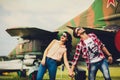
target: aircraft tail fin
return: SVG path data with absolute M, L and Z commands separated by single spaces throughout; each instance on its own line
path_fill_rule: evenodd
M 117 24 L 118 25 L 120 25 L 119 21 L 120 23 L 120 0 L 95 0 L 91 6 L 85 11 L 80 14 L 69 21 L 65 24 L 59 28 L 59 29 L 63 28 L 67 26 L 75 26 L 79 27 L 79 26 L 91 28 L 102 28 L 100 27 L 104 28 L 105 26 Z

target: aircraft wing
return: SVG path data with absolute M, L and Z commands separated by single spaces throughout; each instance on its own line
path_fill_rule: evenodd
M 12 36 L 19 36 L 24 39 L 32 39 L 30 38 L 34 39 L 32 38 L 37 39 L 42 39 L 51 38 L 51 36 L 54 36 L 58 33 L 56 32 L 52 32 L 40 29 L 36 28 L 12 28 L 5 30 Z
M 47 46 L 53 39 L 57 39 L 57 33 L 59 32 L 52 32 L 37 28 L 24 28 L 18 27 L 20 28 L 14 28 L 6 29 L 6 30 L 10 35 L 14 37 L 17 36 L 21 37 L 23 40 L 21 44 L 20 43 L 10 52 L 9 56 L 15 56 L 19 54 L 34 53 L 34 54 L 39 52 L 40 55 L 42 51 L 43 52 L 44 50 Z
M 101 39 L 106 36 L 110 37 L 108 38 L 113 38 L 115 36 L 116 32 L 114 31 L 101 30 L 93 28 L 88 28 L 84 27 L 84 29 L 85 29 L 87 33 L 92 33 L 93 32 L 94 33 Z

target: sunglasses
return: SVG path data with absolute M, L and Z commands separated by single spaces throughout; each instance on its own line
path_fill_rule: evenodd
M 83 28 L 76 28 L 76 31 L 75 31 L 77 35 L 78 33 L 78 31 L 82 29 Z M 84 30 L 83 32 L 79 33 L 80 35 L 82 35 L 87 31 Z
M 67 34 L 65 33 L 62 34 L 63 37 L 67 37 Z
M 82 35 L 87 31 L 84 31 L 79 34 Z

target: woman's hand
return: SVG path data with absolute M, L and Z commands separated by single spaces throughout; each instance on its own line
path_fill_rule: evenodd
M 44 67 L 45 65 L 45 59 L 42 59 L 41 63 Z

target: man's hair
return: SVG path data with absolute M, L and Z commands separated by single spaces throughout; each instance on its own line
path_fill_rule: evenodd
M 73 36 L 76 38 L 81 38 L 77 35 L 76 30 L 77 29 L 79 28 L 74 28 L 73 31 Z

